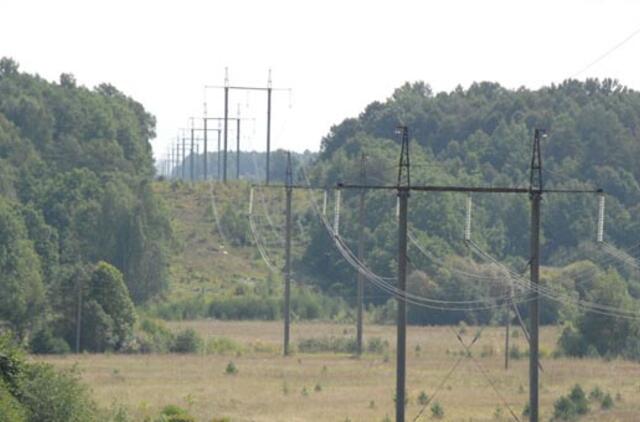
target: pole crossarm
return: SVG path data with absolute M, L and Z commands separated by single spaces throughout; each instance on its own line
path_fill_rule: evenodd
M 431 192 L 454 192 L 477 193 L 505 193 L 528 194 L 533 191 L 528 188 L 508 187 L 482 187 L 450 186 L 426 185 L 420 186 L 412 185 L 412 186 L 400 188 L 416 191 Z M 363 189 L 386 190 L 398 190 L 398 186 L 394 185 L 373 185 L 347 184 L 338 182 L 336 186 L 339 189 Z M 543 190 L 535 190 L 532 192 L 540 193 L 569 193 L 592 194 L 600 194 L 604 192 L 602 189 L 545 189 Z
M 237 90 L 260 91 L 269 91 L 267 90 L 276 91 L 292 91 L 292 88 L 278 88 L 262 87 L 240 86 L 235 86 L 213 85 L 205 85 L 204 88 L 207 89 L 223 89 L 227 88 L 231 90 Z

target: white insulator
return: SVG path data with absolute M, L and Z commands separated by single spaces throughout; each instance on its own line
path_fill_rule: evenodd
M 400 212 L 400 201 L 399 197 L 397 197 L 396 206 L 396 213 L 395 211 L 396 218 L 399 218 Z
M 464 240 L 466 241 L 470 241 L 471 239 L 471 227 L 472 205 L 472 199 L 471 195 L 468 195 L 467 198 L 466 222 L 465 227 L 464 236 Z
M 250 189 L 249 207 L 249 215 L 252 215 L 253 207 L 254 192 L 254 188 L 252 186 Z
M 598 213 L 597 232 L 597 242 L 603 242 L 604 226 L 605 199 L 605 197 L 602 193 L 599 197 L 599 209 Z
M 341 192 L 338 188 L 338 190 L 336 190 L 335 207 L 334 220 L 334 231 L 337 236 L 339 233 L 340 207 L 341 197 Z
M 322 214 L 326 216 L 327 204 L 327 192 L 328 191 L 324 190 L 323 195 L 323 199 Z

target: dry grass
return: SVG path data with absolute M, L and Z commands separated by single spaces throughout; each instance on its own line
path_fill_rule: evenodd
M 197 321 L 171 324 L 173 328 L 193 327 L 205 336 L 225 336 L 246 345 L 249 352 L 239 356 L 199 355 L 90 355 L 46 358 L 57 366 L 67 367 L 77 363 L 100 404 L 107 407 L 116 401 L 128 407 L 137 420 L 156 414 L 162 406 L 172 403 L 188 408 L 201 422 L 227 415 L 233 421 L 345 421 L 382 421 L 385 416 L 394 417 L 395 356 L 369 355 L 357 359 L 347 355 L 325 354 L 299 354 L 286 358 L 279 356 L 281 323 Z M 640 364 L 622 361 L 555 359 L 548 356 L 542 360 L 541 389 L 542 420 L 549 420 L 555 400 L 578 382 L 587 392 L 596 386 L 622 397 L 609 412 L 593 411 L 586 420 L 601 421 L 636 421 L 640 412 Z M 407 387 L 410 398 L 406 413 L 411 421 L 420 408 L 416 398 L 422 390 L 431 395 L 454 363 L 462 349 L 451 329 L 446 327 L 410 327 L 408 335 L 409 350 Z M 445 409 L 445 420 L 483 421 L 496 420 L 496 409 L 501 408 L 502 420 L 509 420 L 509 412 L 471 358 L 464 357 L 457 369 L 439 392 L 436 399 Z M 500 393 L 521 419 L 521 413 L 528 396 L 528 359 L 512 360 L 509 372 L 504 370 L 504 328 L 486 328 L 472 350 L 474 358 L 490 376 Z M 352 326 L 318 323 L 298 323 L 293 326 L 293 340 L 315 336 L 354 335 Z M 395 328 L 388 326 L 367 326 L 364 334 L 388 339 L 393 346 L 395 339 Z M 541 350 L 549 352 L 553 351 L 558 329 L 544 328 L 541 334 Z M 232 359 L 240 372 L 235 375 L 225 375 L 225 367 Z M 476 335 L 477 328 L 468 326 L 462 337 L 467 343 Z M 514 339 L 522 351 L 526 349 L 523 337 Z M 257 343 L 273 351 L 255 352 Z M 431 420 L 431 412 L 428 408 L 420 420 Z M 317 383 L 322 391 L 313 391 Z

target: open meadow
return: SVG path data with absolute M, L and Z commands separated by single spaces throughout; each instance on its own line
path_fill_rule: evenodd
M 346 353 L 297 353 L 285 358 L 280 355 L 282 325 L 277 322 L 240 322 L 194 321 L 169 324 L 172 329 L 193 328 L 209 341 L 222 338 L 227 346 L 201 354 L 141 355 L 103 354 L 41 358 L 61 368 L 77 365 L 100 405 L 107 407 L 116 403 L 125 407 L 137 421 L 156 414 L 166 404 L 175 404 L 188 409 L 200 421 L 210 421 L 214 418 L 228 417 L 232 421 L 382 421 L 394 417 L 395 361 L 394 352 L 395 326 L 366 326 L 364 336 L 390 342 L 388 352 L 382 346 L 358 359 Z M 484 329 L 468 355 L 454 333 L 462 331 L 460 338 L 468 345 L 477 335 L 478 327 L 408 327 L 408 420 L 413 420 L 422 408 L 420 394 L 424 391 L 428 397 L 437 394 L 418 420 L 435 420 L 430 407 L 437 401 L 444 412 L 442 420 L 467 421 L 513 420 L 508 407 L 522 420 L 522 411 L 528 399 L 528 360 L 525 355 L 511 360 L 509 371 L 504 370 L 504 328 L 490 327 Z M 541 330 L 542 371 L 541 376 L 541 397 L 542 420 L 548 420 L 552 414 L 554 401 L 567 394 L 574 384 L 579 383 L 587 394 L 597 386 L 615 398 L 613 407 L 605 411 L 596 403 L 591 403 L 591 412 L 581 420 L 604 421 L 636 421 L 640 412 L 640 364 L 619 360 L 557 358 L 552 355 L 559 332 L 558 328 L 546 327 Z M 350 338 L 355 334 L 353 326 L 327 323 L 295 323 L 292 328 L 293 345 L 298 345 L 302 339 Z M 515 334 L 512 343 L 525 352 L 526 342 L 522 335 Z M 238 372 L 230 375 L 226 369 L 232 361 Z M 458 360 L 456 368 L 446 380 L 447 375 Z

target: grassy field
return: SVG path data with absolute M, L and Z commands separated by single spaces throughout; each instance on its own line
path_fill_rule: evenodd
M 69 367 L 77 364 L 99 403 L 106 407 L 116 402 L 124 405 L 137 420 L 156 414 L 163 406 L 171 403 L 187 408 L 200 421 L 210 421 L 212 417 L 228 417 L 234 421 L 382 421 L 387 415 L 393 420 L 394 410 L 395 358 L 394 354 L 395 328 L 390 326 L 366 326 L 365 336 L 389 340 L 391 353 L 368 354 L 358 359 L 346 354 L 324 353 L 320 354 L 298 353 L 286 358 L 280 355 L 282 325 L 275 322 L 234 322 L 196 321 L 170 324 L 172 329 L 195 328 L 204 338 L 223 337 L 236 341 L 243 349 L 242 353 L 187 355 L 90 355 L 45 358 L 58 367 Z M 511 361 L 510 370 L 504 370 L 504 328 L 487 327 L 471 349 L 473 358 L 463 355 L 463 349 L 454 333 L 461 327 L 410 327 L 408 331 L 408 420 L 413 420 L 422 407 L 417 400 L 423 390 L 429 397 L 437 391 L 435 399 L 444 409 L 444 420 L 467 421 L 512 420 L 507 405 L 522 419 L 521 412 L 528 399 L 528 361 L 525 357 Z M 542 360 L 541 391 L 542 420 L 550 419 L 554 401 L 578 382 L 588 392 L 596 386 L 616 397 L 612 410 L 602 411 L 594 403 L 586 421 L 636 421 L 640 412 L 640 364 L 618 360 L 580 360 L 550 357 L 559 331 L 554 328 L 544 328 L 541 333 L 541 351 L 547 356 Z M 293 344 L 304 338 L 354 336 L 353 326 L 319 323 L 298 323 L 293 326 Z M 468 344 L 476 335 L 478 328 L 466 327 L 460 337 Z M 239 371 L 234 375 L 225 374 L 225 369 L 232 360 Z M 512 341 L 522 350 L 526 350 L 524 337 L 520 335 Z M 451 368 L 460 358 L 460 363 L 447 382 L 442 381 Z M 434 420 L 428 407 L 419 420 Z

